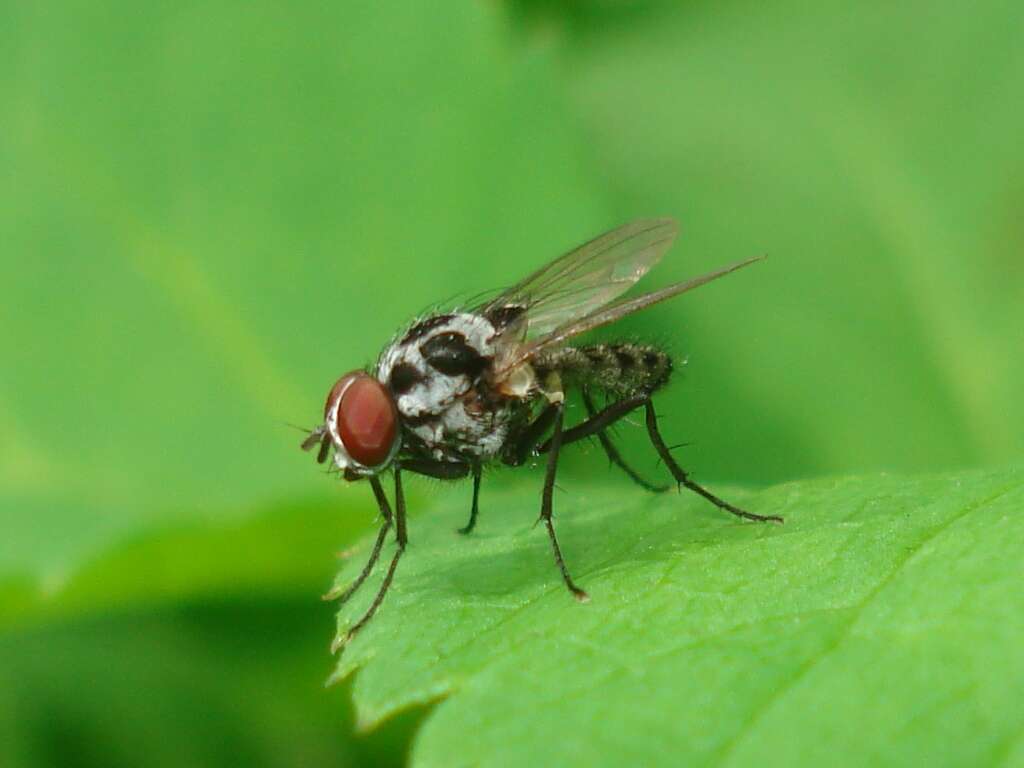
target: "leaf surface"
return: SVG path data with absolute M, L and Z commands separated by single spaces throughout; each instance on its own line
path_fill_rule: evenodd
M 737 522 L 698 499 L 671 493 L 654 498 L 628 485 L 574 483 L 556 498 L 557 525 L 569 567 L 592 597 L 588 605 L 573 602 L 557 575 L 544 529 L 530 527 L 538 511 L 539 489 L 523 485 L 484 494 L 478 532 L 466 539 L 456 536 L 468 497 L 411 521 L 409 549 L 382 610 L 341 654 L 336 678 L 357 671 L 354 688 L 358 722 L 367 728 L 410 705 L 440 700 L 414 743 L 414 764 L 720 764 L 735 765 L 811 763 L 898 763 L 913 759 L 938 764 L 990 764 L 1008 756 L 1024 723 L 1015 699 L 1024 682 L 1024 595 L 1019 543 L 1024 539 L 1024 472 L 1012 470 L 917 478 L 878 476 L 786 484 L 755 493 L 729 494 L 748 509 L 787 517 L 784 527 Z M 342 632 L 366 607 L 374 589 L 371 585 L 338 615 Z M 363 563 L 355 557 L 338 578 L 344 584 Z

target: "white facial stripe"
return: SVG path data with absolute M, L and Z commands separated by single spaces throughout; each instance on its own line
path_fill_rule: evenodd
M 331 437 L 335 450 L 333 460 L 336 467 L 343 470 L 356 464 L 345 448 L 337 429 L 337 415 L 343 395 L 352 384 L 354 376 L 337 394 L 329 406 L 327 413 L 326 426 Z

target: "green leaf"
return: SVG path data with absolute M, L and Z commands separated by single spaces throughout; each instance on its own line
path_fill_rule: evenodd
M 357 671 L 354 692 L 358 723 L 365 729 L 412 705 L 440 700 L 415 740 L 413 764 L 421 766 L 464 764 L 726 765 L 799 764 L 993 764 L 1019 753 L 1023 716 L 1017 702 L 1024 684 L 1024 597 L 1020 543 L 1024 538 L 1024 469 L 917 478 L 883 476 L 791 483 L 756 493 L 733 491 L 727 495 L 754 512 L 785 515 L 785 526 L 739 522 L 690 494 L 653 496 L 621 483 L 566 483 L 556 498 L 557 527 L 569 567 L 592 597 L 588 604 L 576 604 L 560 581 L 543 527 L 535 527 L 540 488 L 526 484 L 484 493 L 478 533 L 462 539 L 455 532 L 467 512 L 468 496 L 452 497 L 410 524 L 410 545 L 380 613 L 341 653 L 335 680 Z M 341 634 L 366 609 L 376 587 L 373 579 L 338 616 Z M 355 556 L 337 578 L 346 585 L 363 563 Z
M 68 0 L 0 6 L 0 680 L 0 763 L 167 764 L 377 762 L 334 733 L 349 729 L 343 691 L 322 692 L 330 608 L 320 603 L 335 551 L 372 522 L 372 499 L 315 474 L 288 423 L 313 424 L 328 385 L 342 372 L 370 361 L 400 325 L 435 302 L 505 285 L 560 251 L 633 216 L 676 215 L 684 233 L 647 288 L 766 250 L 771 258 L 752 271 L 628 321 L 614 331 L 659 343 L 691 364 L 659 401 L 669 435 L 699 442 L 686 464 L 700 476 L 753 485 L 816 474 L 989 465 L 1024 454 L 1021 154 L 1024 123 L 1020 4 L 791 4 L 398 2 L 305 5 Z M 490 499 L 520 513 L 504 521 L 487 511 L 479 536 L 450 545 L 474 563 L 451 560 L 419 579 L 415 558 L 435 520 L 419 517 L 395 594 L 443 576 L 471 596 L 491 592 L 496 605 L 558 605 L 568 629 L 608 609 L 601 563 L 619 552 L 628 571 L 656 564 L 673 542 L 701 562 L 685 531 L 699 531 L 710 551 L 790 541 L 801 524 L 795 509 L 784 531 L 737 528 L 690 501 L 643 500 L 614 488 L 561 499 L 565 544 L 573 566 L 595 596 L 590 615 L 563 599 L 541 530 L 531 531 L 536 492 L 487 488 Z M 937 629 L 889 645 L 910 655 L 896 686 L 825 686 L 836 699 L 801 707 L 807 729 L 851 740 L 851 723 L 866 724 L 849 754 L 891 742 L 952 763 L 971 751 L 1024 763 L 1013 701 L 992 693 L 1019 683 L 1019 602 L 994 590 Z M 544 743 L 545 757 L 576 744 L 568 730 L 607 707 L 606 741 L 618 734 L 663 735 L 650 709 L 621 710 L 656 682 L 626 659 L 615 673 L 593 648 L 530 658 L 534 679 L 506 646 L 530 634 L 511 614 L 481 639 L 495 649 L 455 675 L 451 659 L 402 688 L 416 702 L 458 692 L 439 708 L 417 747 L 424 756 L 453 710 L 474 742 Z M 773 755 L 821 758 L 777 714 L 793 697 L 821 695 L 797 682 L 774 700 L 757 694 L 789 676 L 770 644 L 781 634 L 786 655 L 815 658 L 817 644 L 780 620 L 780 629 L 744 638 L 672 701 L 674 746 L 687 730 L 736 761 L 778 733 Z M 542 684 L 553 662 L 579 671 L 577 688 L 598 668 L 608 702 L 580 692 L 563 728 L 486 705 L 486 729 L 456 702 L 503 699 L 557 702 L 561 693 Z M 668 517 L 666 534 L 639 553 L 631 526 L 601 549 L 578 499 Z M 805 674 L 808 686 L 837 663 L 866 612 L 847 630 L 811 612 L 837 649 Z M 412 507 L 445 520 L 436 542 L 461 521 L 466 489 Z M 562 485 L 592 489 L 593 457 L 568 457 Z M 494 604 L 441 603 L 438 633 L 460 609 L 476 628 Z M 360 695 L 364 726 L 406 703 Z M 645 620 L 653 630 L 714 598 L 712 591 Z M 633 615 L 628 610 L 569 638 L 602 638 Z M 918 596 L 923 607 L 963 594 L 957 582 Z M 809 579 L 872 563 L 843 554 Z M 752 646 L 765 659 L 764 670 L 735 667 Z M 989 570 L 1017 562 L 978 547 Z M 914 756 L 878 748 L 870 757 L 908 763 Z M 879 542 L 877 567 L 892 566 L 892 542 Z M 865 482 L 880 499 L 904 481 Z M 370 653 L 368 633 L 344 657 Z M 979 491 L 977 475 L 950 499 Z M 358 682 L 371 687 L 376 660 Z M 377 620 L 395 619 L 391 601 Z M 624 431 L 626 451 L 641 439 Z

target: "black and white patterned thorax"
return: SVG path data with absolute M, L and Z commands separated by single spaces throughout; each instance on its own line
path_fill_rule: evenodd
M 488 319 L 478 314 L 455 313 L 431 316 L 417 322 L 402 336 L 383 351 L 376 369 L 376 376 L 394 395 L 405 436 L 413 449 L 417 448 L 436 460 L 451 461 L 486 460 L 498 454 L 506 439 L 519 403 L 506 397 L 500 397 L 487 386 L 486 379 L 497 354 L 498 331 Z

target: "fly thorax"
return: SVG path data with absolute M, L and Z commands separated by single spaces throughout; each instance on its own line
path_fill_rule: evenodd
M 482 384 L 492 369 L 495 356 L 496 327 L 486 318 L 474 314 L 458 313 L 424 318 L 412 325 L 404 335 L 385 350 L 377 367 L 376 375 L 393 393 L 405 433 L 412 436 L 418 449 L 439 460 L 458 460 L 467 457 L 487 458 L 497 452 L 507 433 L 507 405 L 481 394 L 487 390 Z

